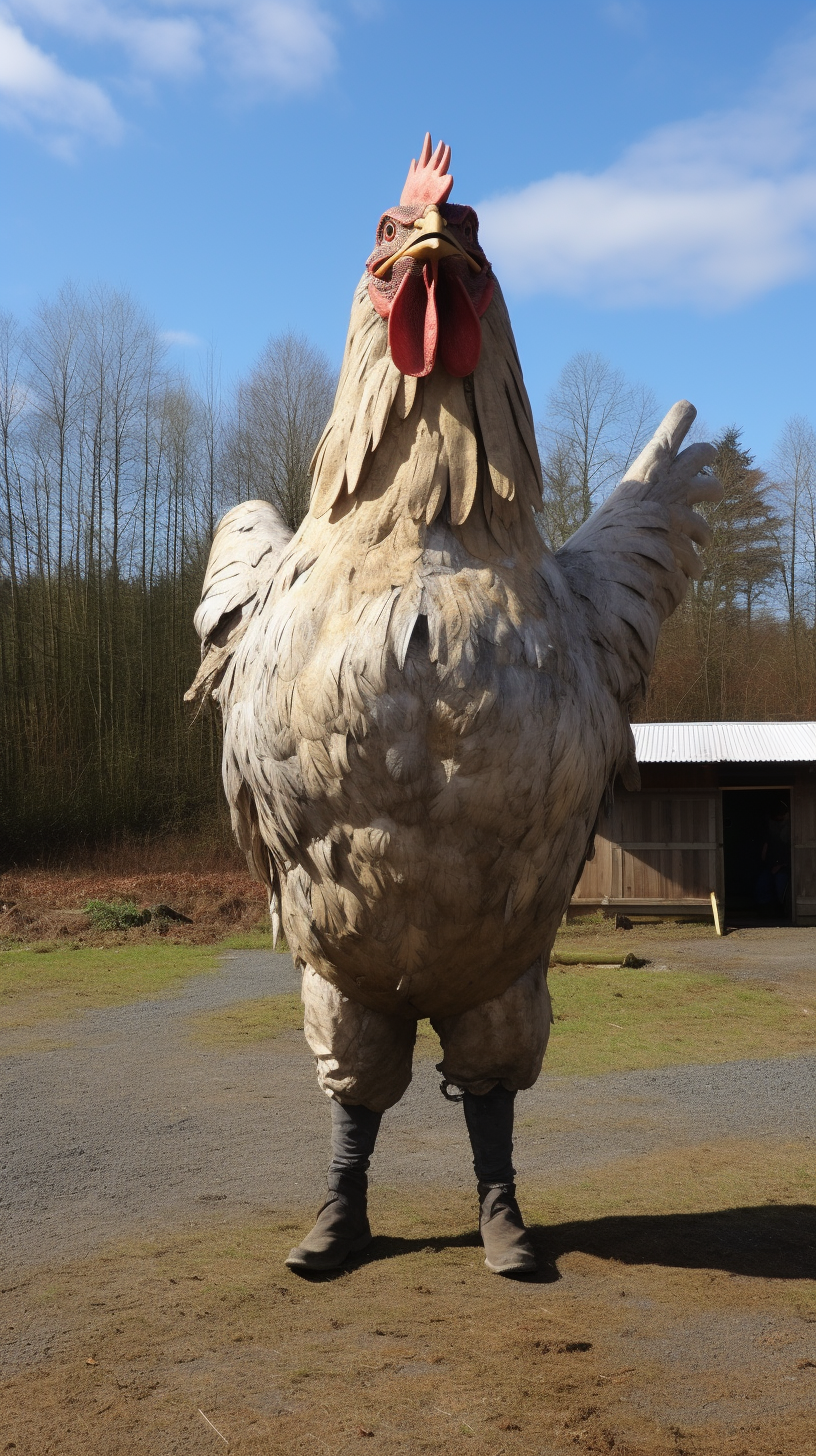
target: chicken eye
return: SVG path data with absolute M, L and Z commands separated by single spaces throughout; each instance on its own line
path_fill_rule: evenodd
M 467 241 L 472 241 L 473 235 L 473 229 L 472 224 L 468 221 L 466 221 L 463 226 L 463 235 Z
M 387 221 L 384 225 L 382 231 L 382 239 L 385 241 L 392 241 L 396 235 L 396 228 L 393 222 Z

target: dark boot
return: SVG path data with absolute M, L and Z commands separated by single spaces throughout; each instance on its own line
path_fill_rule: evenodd
M 350 1253 L 360 1251 L 371 1242 L 372 1236 L 367 1215 L 367 1173 L 382 1115 L 363 1106 L 344 1105 L 333 1099 L 331 1103 L 332 1119 L 332 1157 L 327 1176 L 328 1198 L 319 1212 L 315 1225 L 299 1246 L 291 1250 L 285 1262 L 288 1267 L 301 1271 L 333 1269 L 340 1266 Z
M 501 1186 L 480 1184 L 478 1188 L 480 1199 L 480 1230 L 486 1254 L 485 1264 L 491 1272 L 509 1277 L 515 1277 L 536 1272 L 537 1261 L 515 1197 L 515 1184 Z
M 463 1107 L 471 1143 L 480 1202 L 480 1231 L 486 1251 L 485 1265 L 493 1272 L 511 1277 L 534 1272 L 537 1267 L 535 1255 L 515 1198 L 515 1172 L 512 1161 L 515 1094 L 498 1084 L 488 1093 L 480 1096 L 466 1091 L 463 1096 Z
M 348 1200 L 338 1193 L 331 1193 L 319 1212 L 316 1223 L 299 1246 L 291 1250 L 285 1262 L 288 1267 L 300 1271 L 330 1270 L 340 1266 L 350 1253 L 360 1251 L 371 1242 L 372 1236 L 366 1210 L 365 1197 L 359 1195 L 353 1200 Z

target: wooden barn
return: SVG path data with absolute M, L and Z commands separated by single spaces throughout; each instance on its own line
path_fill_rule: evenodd
M 616 783 L 610 809 L 601 815 L 593 859 L 587 863 L 571 902 L 570 915 L 602 910 L 607 913 L 712 916 L 712 891 L 730 923 L 752 922 L 816 924 L 816 723 L 672 722 L 633 725 L 641 782 L 640 791 L 628 792 Z

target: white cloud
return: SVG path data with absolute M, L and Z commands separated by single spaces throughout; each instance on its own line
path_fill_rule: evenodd
M 250 0 L 250 3 L 235 4 L 224 21 L 226 47 L 225 54 L 233 73 L 242 79 L 258 83 L 271 83 L 286 91 L 312 90 L 334 69 L 336 53 L 332 37 L 333 23 L 327 13 L 303 0 L 294 4 L 287 0 Z
M 182 330 L 163 330 L 159 336 L 162 342 L 167 345 L 185 348 L 203 348 L 203 342 L 196 334 Z
M 602 174 L 562 173 L 529 185 L 522 191 L 486 201 L 479 206 L 483 240 L 501 276 L 521 291 L 553 291 L 609 306 L 691 304 L 704 309 L 726 309 L 815 271 L 816 255 L 816 39 L 780 54 L 768 82 L 745 106 L 660 128 L 629 149 Z
M 337 65 L 334 18 L 317 0 L 5 0 L 0 2 L 0 124 L 26 128 L 55 150 L 68 154 L 82 135 L 117 141 L 123 129 L 109 96 L 97 83 L 72 75 L 42 49 L 62 36 L 85 47 L 90 58 L 104 47 L 105 76 L 116 74 L 116 61 L 110 63 L 111 50 L 125 61 L 126 71 L 116 79 L 185 79 L 205 71 L 254 101 L 269 93 L 313 92 Z
M 189 16 L 176 17 L 156 16 L 150 13 L 151 5 L 108 3 L 103 0 L 7 0 L 17 17 L 32 20 L 45 27 L 93 45 L 109 43 L 122 48 L 137 69 L 151 73 L 185 76 L 198 69 L 201 63 L 200 50 L 202 35 L 199 23 Z
M 104 142 L 118 142 L 122 131 L 122 124 L 108 97 L 96 83 L 70 75 L 52 58 L 27 40 L 20 28 L 0 15 L 0 124 L 46 136 L 51 150 L 66 158 L 73 156 L 78 141 L 85 136 Z

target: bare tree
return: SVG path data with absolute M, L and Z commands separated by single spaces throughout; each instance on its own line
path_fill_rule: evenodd
M 181 698 L 199 657 L 192 621 L 213 529 L 221 513 L 242 496 L 263 495 L 276 501 L 294 527 L 308 506 L 310 459 L 331 407 L 334 380 L 326 358 L 294 334 L 271 342 L 232 400 L 222 400 L 216 362 L 210 357 L 201 387 L 168 371 L 156 325 L 126 293 L 99 285 L 84 291 L 68 286 L 38 307 L 25 334 L 11 318 L 0 318 L 0 854 L 141 827 L 154 828 L 213 809 L 212 768 L 217 751 L 217 731 L 206 716 L 191 727 Z
M 581 485 L 574 467 L 573 455 L 569 445 L 555 438 L 546 451 L 542 451 L 542 474 L 544 487 L 542 501 L 542 508 L 538 516 L 539 529 L 552 550 L 557 550 L 578 528 L 584 520 Z
M 331 409 L 337 379 L 325 355 L 299 334 L 289 332 L 269 340 L 248 377 L 239 386 L 231 453 L 236 492 L 241 498 L 265 498 L 277 506 L 292 529 L 296 529 L 308 509 L 310 490 L 310 461 Z
M 220 506 L 224 503 L 224 482 L 220 478 L 224 447 L 224 424 L 219 361 L 212 343 L 208 349 L 201 390 L 201 414 L 206 461 L 205 484 L 205 494 L 207 529 L 207 542 L 212 539 Z
M 548 400 L 546 414 L 537 427 L 545 485 L 542 530 L 551 545 L 557 548 L 587 517 L 619 479 L 652 432 L 657 414 L 656 398 L 647 387 L 629 382 L 624 374 L 598 353 L 584 352 L 575 354 L 566 364 Z
M 800 681 L 802 677 L 801 642 L 806 620 L 811 626 L 810 656 L 816 660 L 816 435 L 809 421 L 800 415 L 786 421 L 773 456 L 774 491 L 779 509 L 777 536 L 778 565 L 786 602 L 797 708 L 800 700 Z
M 778 537 L 780 569 L 790 621 L 794 621 L 799 610 L 807 610 L 812 622 L 816 621 L 816 435 L 809 421 L 801 416 L 795 416 L 786 421 L 774 452 L 772 467 L 775 494 L 780 508 L 782 528 Z
M 69 494 L 71 486 L 71 439 L 82 403 L 85 364 L 83 305 L 73 286 L 69 284 L 61 289 L 55 301 L 40 303 L 27 338 L 26 350 L 30 366 L 29 379 L 37 420 L 37 451 L 41 467 L 45 510 L 45 535 L 43 549 L 49 584 L 48 601 L 55 672 L 54 687 L 59 690 L 62 673 L 62 640 L 57 625 L 61 617 L 66 525 L 69 515 Z M 52 549 L 50 534 L 53 529 L 57 535 Z M 52 561 L 55 583 L 52 591 Z
M 0 634 L 0 670 L 7 689 L 2 696 L 3 752 L 6 773 L 11 777 L 15 773 L 19 747 L 23 683 L 23 651 L 19 588 L 21 564 L 18 560 L 17 549 L 20 521 L 20 461 L 18 457 L 18 441 L 20 421 L 25 401 L 25 390 L 22 378 L 22 331 L 11 313 L 1 312 L 0 317 L 0 470 L 2 477 L 2 506 L 0 516 L 0 612 L 8 602 L 9 635 Z

